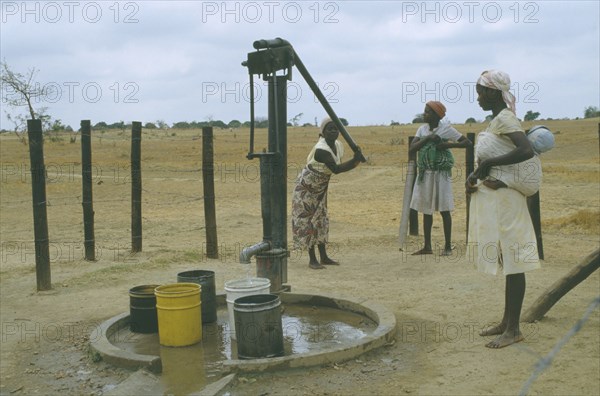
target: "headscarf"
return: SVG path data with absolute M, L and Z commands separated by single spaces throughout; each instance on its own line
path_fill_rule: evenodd
M 320 125 L 320 131 L 322 136 L 323 134 L 325 129 L 328 123 L 333 123 L 332 119 L 328 117 L 327 117 L 323 119 Z
M 502 96 L 504 101 L 512 112 L 516 114 L 515 99 L 514 95 L 509 92 L 511 82 L 509 75 L 504 72 L 497 70 L 487 70 L 482 73 L 477 82 L 477 84 L 490 88 L 502 91 Z
M 437 101 L 428 101 L 425 106 L 429 106 L 439 117 L 441 120 L 446 114 L 446 108 L 441 102 Z

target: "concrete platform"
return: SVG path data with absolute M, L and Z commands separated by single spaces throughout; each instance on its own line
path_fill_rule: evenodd
M 377 324 L 374 330 L 359 338 L 304 353 L 295 353 L 280 357 L 246 360 L 232 359 L 220 361 L 222 378 L 231 373 L 246 372 L 257 372 L 269 370 L 276 370 L 324 365 L 341 362 L 352 359 L 364 353 L 380 347 L 392 342 L 396 331 L 396 320 L 394 315 L 385 308 L 367 299 L 355 300 L 324 295 L 295 294 L 286 292 L 279 295 L 283 307 L 295 304 L 309 306 L 316 309 L 320 307 L 338 310 L 361 316 Z M 90 348 L 97 358 L 101 358 L 113 365 L 130 369 L 143 368 L 155 374 L 161 373 L 163 369 L 160 356 L 135 353 L 117 346 L 111 342 L 111 337 L 117 332 L 129 326 L 129 312 L 115 316 L 101 324 L 100 333 L 97 329 L 90 338 Z M 215 297 L 218 309 L 227 309 L 226 294 L 219 294 Z M 152 377 L 147 375 L 143 377 L 147 380 Z

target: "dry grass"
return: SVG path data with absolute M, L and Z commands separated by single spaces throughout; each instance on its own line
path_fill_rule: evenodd
M 578 232 L 589 233 L 593 235 L 600 235 L 600 210 L 594 210 L 584 209 L 569 215 L 556 218 L 553 218 L 543 221 L 543 225 L 556 229 L 573 231 Z
M 200 130 L 143 130 L 142 147 L 143 211 L 145 227 L 163 226 L 160 240 L 148 242 L 151 247 L 180 249 L 178 238 L 183 233 L 203 233 L 202 143 Z M 598 186 L 598 119 L 525 123 L 526 129 L 535 123 L 543 123 L 556 132 L 556 148 L 542 156 L 544 181 L 541 193 L 543 223 L 552 228 L 566 225 L 597 234 Z M 394 225 L 398 221 L 408 147 L 408 138 L 414 134 L 419 124 L 394 126 L 349 127 L 349 132 L 362 149 L 368 160 L 353 176 L 336 178 L 331 187 L 345 198 L 330 202 L 337 218 L 350 224 L 370 226 Z M 122 131 L 92 131 L 94 198 L 97 240 L 109 249 L 116 245 L 119 250 L 129 243 L 130 211 L 130 134 Z M 234 218 L 240 226 L 260 220 L 258 162 L 246 160 L 249 130 L 215 129 L 214 134 L 215 168 L 215 184 L 218 212 L 217 219 Z M 45 141 L 45 161 L 48 173 L 47 186 L 49 229 L 51 242 L 80 244 L 82 236 L 81 192 L 81 150 L 79 138 L 74 144 L 69 142 L 70 133 Z M 1 235 L 3 243 L 31 242 L 31 181 L 28 146 L 24 145 L 13 135 L 1 135 L 0 140 L 1 177 L 0 184 Z M 288 127 L 288 193 L 318 135 L 317 127 Z M 454 190 L 458 208 L 464 207 L 463 179 L 464 150 L 454 149 L 456 164 Z M 260 128 L 256 133 L 255 149 L 260 152 L 267 143 L 266 130 Z M 454 125 L 464 134 L 485 129 L 483 124 Z M 250 214 L 238 198 L 241 191 L 257 204 Z M 245 243 L 238 238 L 231 238 L 234 243 Z M 464 214 L 457 213 L 457 224 Z M 353 205 L 350 212 L 344 203 Z

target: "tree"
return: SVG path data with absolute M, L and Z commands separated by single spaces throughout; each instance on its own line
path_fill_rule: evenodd
M 598 108 L 599 107 L 592 106 L 588 106 L 584 111 L 584 118 L 591 118 L 600 117 L 600 112 Z
M 468 118 L 465 122 L 465 124 L 477 123 L 477 121 L 472 117 Z
M 211 121 L 209 126 L 216 127 L 214 128 L 219 128 L 223 129 L 229 127 L 223 121 L 219 120 L 213 120 L 215 121 Z
M 124 122 L 125 121 L 121 121 L 108 125 L 109 130 L 110 129 L 120 129 L 125 132 L 126 126 Z
M 255 125 L 255 128 L 268 128 L 268 118 L 266 117 L 262 117 L 258 116 L 260 117 L 256 117 L 254 121 Z
M 290 119 L 290 124 L 291 122 L 292 126 L 297 127 L 299 124 L 299 120 L 302 118 L 303 114 L 304 113 L 300 113 Z
M 183 121 L 181 122 L 177 122 L 173 124 L 173 128 L 178 129 L 188 129 L 191 127 L 190 124 L 190 123 Z
M 231 128 L 238 128 L 243 124 L 238 120 L 232 120 L 228 123 L 228 127 Z
M 3 99 L 9 105 L 14 107 L 27 106 L 31 119 L 35 119 L 39 118 L 40 113 L 35 111 L 32 104 L 33 100 L 42 101 L 53 92 L 49 87 L 41 85 L 35 82 L 35 76 L 38 70 L 31 68 L 25 75 L 18 73 L 12 71 L 6 62 L 1 62 L 0 79 L 2 85 Z
M 344 127 L 348 126 L 349 125 L 348 121 L 344 118 L 339 118 L 340 121 Z
M 66 130 L 66 126 L 64 125 L 60 119 L 55 119 L 51 126 L 51 130 L 54 132 L 57 132 Z
M 212 126 L 212 122 L 214 121 L 193 121 L 189 123 L 188 128 L 193 129 L 200 129 L 204 127 Z
M 412 123 L 423 123 L 424 121 L 424 117 L 423 119 L 424 114 L 422 113 L 418 113 L 420 114 L 416 114 L 414 120 L 413 118 Z
M 396 126 L 400 125 L 400 123 L 396 121 L 392 120 L 391 119 L 390 126 Z
M 31 119 L 40 119 L 45 130 L 51 126 L 50 120 L 50 116 L 46 114 L 47 107 L 41 107 L 36 110 L 33 106 L 33 101 L 42 101 L 54 92 L 48 85 L 43 86 L 35 81 L 35 76 L 39 70 L 32 68 L 25 74 L 12 71 L 6 62 L 1 62 L 0 69 L 0 82 L 2 86 L 2 101 L 12 107 L 21 107 L 26 106 Z M 18 132 L 25 129 L 27 116 L 20 114 L 14 116 L 7 112 L 5 112 L 8 120 L 15 124 L 15 132 L 21 138 Z
M 538 112 L 532 112 L 531 110 L 527 111 L 527 112 L 524 117 L 524 121 L 532 121 L 537 119 L 540 115 L 540 113 Z
M 155 124 L 151 122 L 147 122 L 144 126 L 145 129 L 157 129 L 156 125 Z
M 155 124 L 156 124 L 159 129 L 168 129 L 169 127 L 167 123 L 163 120 L 156 120 Z

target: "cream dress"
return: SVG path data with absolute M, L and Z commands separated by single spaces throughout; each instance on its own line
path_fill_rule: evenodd
M 477 191 L 471 195 L 467 252 L 468 259 L 473 262 L 479 271 L 495 275 L 500 267 L 504 275 L 520 273 L 540 268 L 536 238 L 528 208 L 526 198 L 523 194 L 512 188 L 501 188 L 493 190 L 479 183 Z M 506 109 L 496 116 L 492 121 L 485 132 L 498 135 L 519 131 L 522 131 L 519 121 L 513 113 Z M 481 148 L 476 145 L 476 162 L 483 154 Z

